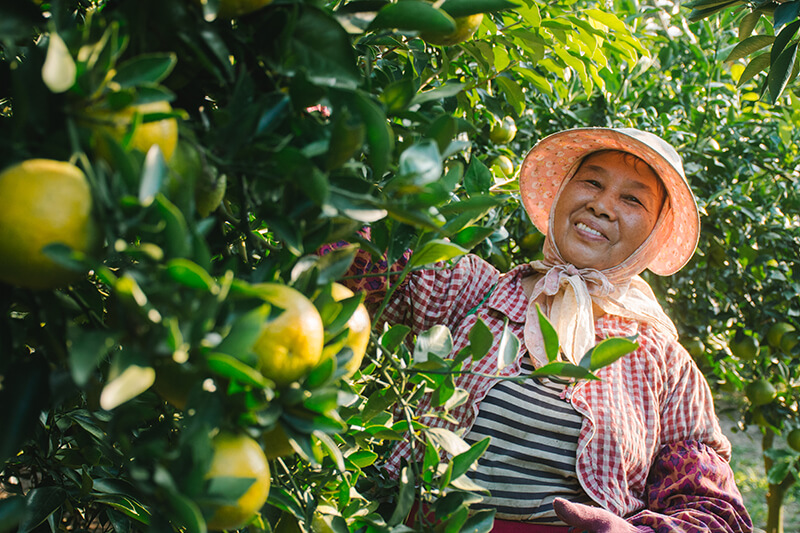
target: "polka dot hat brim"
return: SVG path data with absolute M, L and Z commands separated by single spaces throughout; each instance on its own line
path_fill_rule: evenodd
M 670 226 L 664 229 L 670 240 L 656 255 L 647 268 L 659 275 L 670 275 L 681 269 L 691 257 L 696 249 L 699 237 L 699 216 L 695 198 L 686 179 L 680 157 L 673 147 L 656 135 L 632 128 L 613 129 L 609 128 L 578 128 L 555 133 L 539 141 L 525 157 L 519 175 L 519 184 L 522 202 L 532 221 L 539 231 L 546 235 L 553 202 L 565 180 L 572 177 L 580 162 L 589 154 L 603 150 L 616 150 L 631 153 L 648 163 L 660 178 L 666 187 L 672 212 L 665 222 Z

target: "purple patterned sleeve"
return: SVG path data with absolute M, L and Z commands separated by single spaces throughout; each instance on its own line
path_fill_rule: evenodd
M 714 449 L 700 442 L 689 440 L 666 445 L 657 456 L 650 473 L 646 497 L 647 509 L 636 514 L 627 520 L 634 525 L 651 527 L 656 533 L 748 533 L 753 532 L 753 526 L 742 497 L 735 483 L 733 473 L 727 461 L 720 457 Z

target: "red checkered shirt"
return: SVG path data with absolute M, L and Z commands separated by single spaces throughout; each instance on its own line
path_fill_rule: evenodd
M 610 337 L 638 334 L 639 349 L 596 372 L 602 381 L 583 381 L 566 388 L 564 396 L 584 418 L 577 451 L 577 474 L 582 487 L 595 502 L 645 531 L 670 532 L 751 532 L 752 525 L 728 464 L 731 449 L 715 415 L 712 396 L 706 380 L 684 348 L 676 340 L 645 324 L 606 314 L 595 322 L 597 341 Z M 436 325 L 447 325 L 454 338 L 453 354 L 468 344 L 468 333 L 477 320 L 481 318 L 498 340 L 507 317 L 509 330 L 522 340 L 527 302 L 520 280 L 534 272 L 529 265 L 522 265 L 504 275 L 476 255 L 467 255 L 450 268 L 412 272 L 394 295 L 383 317 L 387 322 L 407 324 L 416 335 Z M 420 418 L 423 423 L 466 433 L 472 426 L 484 397 L 497 381 L 490 377 L 462 375 L 455 377 L 455 385 L 469 391 L 470 401 L 450 412 L 458 422 L 457 426 L 435 417 Z M 395 476 L 404 460 L 413 456 L 409 439 L 398 442 L 385 467 Z M 495 374 L 497 344 L 471 369 L 478 374 Z M 352 288 L 368 291 L 368 302 L 379 300 L 386 285 L 373 279 Z M 359 272 L 385 270 L 385 265 L 375 266 L 361 253 L 353 265 Z M 515 376 L 520 374 L 520 358 L 527 355 L 523 342 L 515 363 L 502 369 L 499 376 Z M 429 399 L 424 399 L 418 413 L 430 411 Z

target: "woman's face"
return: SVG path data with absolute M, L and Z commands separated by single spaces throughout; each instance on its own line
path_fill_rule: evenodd
M 555 242 L 564 260 L 580 268 L 607 269 L 618 265 L 626 259 L 645 241 L 652 231 L 658 218 L 665 193 L 660 181 L 652 170 L 644 163 L 622 152 L 604 151 L 588 156 L 560 194 L 554 211 L 553 232 Z

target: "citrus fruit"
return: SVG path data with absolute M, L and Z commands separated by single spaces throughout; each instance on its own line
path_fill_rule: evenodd
M 795 330 L 794 326 L 785 322 L 777 322 L 772 325 L 768 331 L 767 338 L 768 342 L 773 348 L 781 348 L 781 338 L 787 333 Z
M 745 388 L 745 394 L 753 406 L 760 406 L 769 404 L 776 398 L 777 392 L 774 386 L 767 380 L 762 378 L 749 383 Z
M 263 441 L 265 454 L 269 460 L 293 454 L 295 451 L 289 442 L 288 438 L 282 426 L 276 425 L 273 429 L 264 433 L 262 437 Z
M 491 161 L 490 168 L 494 169 L 497 174 L 502 177 L 511 177 L 514 172 L 514 165 L 510 158 L 504 155 L 499 155 Z
M 523 236 L 523 238 L 519 241 L 519 245 L 522 250 L 528 252 L 532 252 L 540 250 L 542 246 L 545 237 L 541 232 L 535 231 L 536 232 L 529 233 Z
M 690 355 L 694 358 L 701 356 L 705 351 L 705 345 L 698 337 L 694 337 L 687 340 L 683 343 L 684 347 Z
M 790 447 L 794 450 L 800 452 L 800 428 L 794 428 L 788 433 L 787 438 L 787 442 Z
M 752 361 L 757 357 L 760 351 L 760 346 L 758 340 L 751 336 L 743 334 L 737 334 L 734 338 L 730 345 L 731 352 L 738 358 L 745 361 Z
M 500 121 L 495 122 L 491 127 L 489 137 L 492 142 L 496 144 L 505 144 L 511 142 L 514 138 L 517 132 L 517 127 L 512 116 L 506 116 Z
M 800 340 L 800 335 L 799 337 L 798 332 L 793 330 L 785 333 L 781 338 L 780 343 L 780 347 L 783 352 L 789 354 L 797 345 Z
M 119 142 L 123 140 L 134 125 L 134 119 L 136 114 L 168 113 L 172 111 L 171 105 L 165 101 L 158 101 L 127 107 L 115 112 L 90 110 L 89 114 L 100 124 L 95 127 L 100 136 L 97 140 L 97 149 L 101 157 L 110 160 L 110 153 L 101 135 L 106 134 Z M 159 147 L 166 161 L 170 161 L 176 148 L 178 137 L 178 125 L 176 119 L 171 118 L 144 123 L 137 123 L 128 143 L 128 148 L 138 150 L 145 153 L 155 144 Z
M 334 357 L 342 347 L 349 347 L 354 354 L 346 364 L 346 377 L 350 377 L 359 369 L 367 348 L 369 341 L 371 326 L 371 319 L 366 308 L 362 302 L 356 309 L 347 321 L 348 336 L 340 342 L 326 345 L 323 350 L 323 357 Z M 340 301 L 355 296 L 352 291 L 343 285 L 336 283 L 332 283 L 332 295 L 335 301 Z
M 248 436 L 222 432 L 213 439 L 212 445 L 214 450 L 211 464 L 205 478 L 246 478 L 254 480 L 245 493 L 238 498 L 235 505 L 220 505 L 207 510 L 214 513 L 207 521 L 207 525 L 210 530 L 222 530 L 237 529 L 243 526 L 260 510 L 267 500 L 270 486 L 270 473 L 268 461 L 263 451 L 256 441 Z
M 311 301 L 296 289 L 277 283 L 263 283 L 253 286 L 265 301 L 282 310 L 277 317 L 265 323 L 259 336 L 252 349 L 259 359 L 261 373 L 279 385 L 286 385 L 300 378 L 309 372 L 321 359 L 324 339 L 324 326 L 319 313 Z
M 81 273 L 66 268 L 47 257 L 42 251 L 45 246 L 55 243 L 62 243 L 79 252 L 88 253 L 95 247 L 98 233 L 92 217 L 92 195 L 85 175 L 78 167 L 66 162 L 44 159 L 30 159 L 7 168 L 0 175 L 0 193 L 4 206 L 0 213 L 0 280 L 21 287 L 35 289 L 51 289 L 65 285 L 81 277 Z
M 449 33 L 435 32 L 423 32 L 420 36 L 423 40 L 431 44 L 442 46 L 458 44 L 469 40 L 475 33 L 479 27 L 483 18 L 483 13 L 461 17 L 456 17 L 455 20 L 456 27 L 454 31 Z
M 227 181 L 225 173 L 220 175 L 214 168 L 206 168 L 201 174 L 195 185 L 195 192 L 194 190 L 196 209 L 199 215 L 204 218 L 211 214 L 221 203 L 226 191 Z

